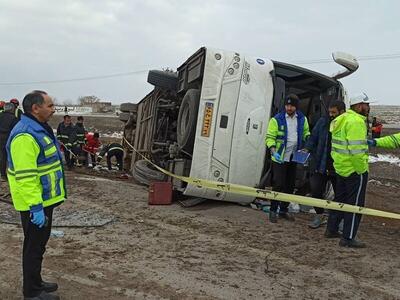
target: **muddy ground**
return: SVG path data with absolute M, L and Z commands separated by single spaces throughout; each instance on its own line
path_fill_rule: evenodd
M 69 199 L 57 210 L 76 212 L 92 212 L 94 220 L 111 217 L 113 221 L 102 227 L 77 228 L 65 227 L 53 228 L 64 232 L 64 237 L 51 237 L 45 256 L 43 274 L 45 279 L 58 281 L 60 288 L 58 292 L 62 299 L 400 299 L 400 221 L 369 217 L 364 217 L 359 232 L 359 238 L 367 243 L 368 248 L 356 250 L 339 248 L 337 240 L 328 240 L 323 237 L 324 228 L 311 230 L 307 227 L 311 214 L 297 213 L 295 223 L 280 221 L 276 224 L 270 224 L 264 212 L 233 204 L 210 201 L 191 208 L 184 208 L 175 203 L 169 206 L 148 206 L 147 201 L 147 188 L 136 184 L 131 179 L 125 180 L 118 179 L 116 174 L 109 175 L 77 170 L 66 174 L 69 188 Z M 22 231 L 18 225 L 0 223 L 0 299 L 21 299 L 21 253 Z M 371 181 L 368 187 L 367 206 L 400 213 L 400 186 L 399 167 L 385 163 L 371 164 Z M 13 210 L 8 204 L 0 203 L 0 210 Z

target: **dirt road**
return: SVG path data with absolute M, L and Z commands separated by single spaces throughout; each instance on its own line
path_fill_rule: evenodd
M 170 206 L 154 207 L 147 206 L 147 189 L 132 182 L 105 178 L 98 178 L 83 174 L 67 172 L 70 198 L 59 210 L 69 213 L 90 211 L 99 218 L 113 216 L 113 222 L 103 227 L 83 228 L 54 228 L 64 232 L 64 237 L 51 237 L 45 257 L 43 273 L 46 279 L 56 280 L 60 286 L 59 295 L 64 299 L 400 299 L 400 258 L 398 251 L 400 244 L 400 223 L 365 216 L 358 236 L 369 245 L 367 249 L 356 250 L 339 248 L 336 240 L 323 239 L 323 228 L 311 232 L 307 227 L 310 215 L 298 214 L 295 223 L 281 221 L 271 226 L 263 212 L 231 204 L 210 202 L 188 209 L 175 204 Z M 20 261 L 22 236 L 20 227 L 16 225 L 0 224 L 0 299 L 20 299 L 21 281 Z M 378 178 L 369 184 L 368 206 L 400 212 L 400 203 L 398 197 L 400 186 L 398 179 L 386 180 Z M 398 167 L 383 163 L 372 165 L 372 173 L 398 172 Z M 1 210 L 13 209 L 6 204 L 1 204 Z

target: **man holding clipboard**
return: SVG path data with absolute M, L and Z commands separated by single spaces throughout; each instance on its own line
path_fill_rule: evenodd
M 285 110 L 271 118 L 269 122 L 266 138 L 266 146 L 271 150 L 272 168 L 272 180 L 273 191 L 281 192 L 290 194 L 294 191 L 296 175 L 296 162 L 293 161 L 293 156 L 298 150 L 302 149 L 304 143 L 310 134 L 307 118 L 301 112 L 297 110 L 299 104 L 299 100 L 298 96 L 294 94 L 290 94 L 285 100 Z M 278 218 L 278 207 L 279 209 L 279 217 L 293 222 L 294 218 L 288 211 L 289 202 L 271 201 L 269 217 L 271 223 L 276 223 Z

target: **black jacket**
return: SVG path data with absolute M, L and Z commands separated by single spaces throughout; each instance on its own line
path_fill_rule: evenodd
M 62 122 L 58 125 L 57 132 L 57 137 L 59 141 L 67 147 L 70 148 L 76 145 L 77 141 L 76 130 L 75 126 L 71 123 L 69 126 L 65 126 L 64 122 Z
M 15 117 L 14 113 L 8 112 L 4 112 L 0 113 L 0 136 L 1 142 L 6 142 L 10 133 L 13 128 L 18 122 L 19 120 Z
M 82 123 L 76 123 L 75 126 L 77 142 L 78 145 L 84 145 L 86 143 L 85 134 L 85 129 Z

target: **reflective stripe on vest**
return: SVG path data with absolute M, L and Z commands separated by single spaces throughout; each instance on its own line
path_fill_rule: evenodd
M 394 135 L 391 135 L 390 137 L 393 141 L 396 147 L 396 148 L 400 148 L 400 143 L 396 138 Z
M 332 151 L 342 154 L 353 155 L 363 153 L 368 153 L 368 148 L 367 141 L 365 140 L 340 140 L 336 138 L 332 138 Z
M 119 147 L 114 147 L 110 148 L 107 152 L 114 150 L 119 150 L 123 151 L 123 148 Z
M 49 200 L 61 195 L 63 191 L 65 192 L 64 186 L 61 186 L 61 180 L 64 182 L 61 159 L 61 153 L 57 144 L 57 141 L 48 136 L 48 132 L 36 122 L 28 117 L 22 115 L 21 121 L 17 124 L 11 132 L 10 137 L 7 143 L 7 152 L 9 165 L 7 171 L 9 175 L 13 177 L 18 181 L 33 177 L 37 177 L 42 187 L 42 197 L 43 201 Z M 11 143 L 17 136 L 23 134 L 28 134 L 34 138 L 40 150 L 36 161 L 37 169 L 33 169 L 15 170 L 11 155 Z M 15 202 L 18 199 L 14 199 Z

